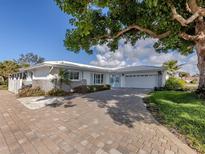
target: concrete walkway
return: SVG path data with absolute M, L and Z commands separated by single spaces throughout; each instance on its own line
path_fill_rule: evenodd
M 75 154 L 79 153 L 84 154 L 156 154 L 194 154 L 194 151 L 180 141 L 164 127 L 156 123 L 145 107 L 140 97 L 144 93 L 138 90 L 116 90 L 100 92 L 95 93 L 82 96 L 73 97 L 66 100 L 61 105 L 52 105 L 36 110 L 29 110 L 16 100 L 16 97 L 12 94 L 6 91 L 0 91 L 0 154 L 31 154 L 38 153 L 45 154 L 49 153 L 68 154 Z

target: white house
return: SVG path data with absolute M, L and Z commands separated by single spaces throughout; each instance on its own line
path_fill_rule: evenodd
M 55 78 L 61 68 L 65 69 L 70 72 L 71 87 L 73 87 L 84 84 L 89 85 L 94 85 L 109 84 L 113 88 L 146 88 L 163 87 L 165 83 L 166 73 L 165 69 L 163 67 L 147 66 L 135 66 L 116 68 L 112 68 L 100 67 L 82 64 L 65 61 L 46 61 L 46 62 L 36 65 L 26 69 L 20 70 L 20 72 L 11 76 L 9 80 L 10 84 L 9 91 L 14 91 L 14 87 L 12 82 L 22 80 L 22 85 L 32 84 L 32 87 L 39 87 L 44 90 L 48 91 L 54 88 L 54 84 L 51 82 L 53 78 Z M 21 86 L 17 88 L 21 88 Z

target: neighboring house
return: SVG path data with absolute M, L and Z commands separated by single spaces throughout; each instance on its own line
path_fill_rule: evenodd
M 164 86 L 166 78 L 166 72 L 163 67 L 147 66 L 133 66 L 121 68 L 107 68 L 81 64 L 65 61 L 48 61 L 41 64 L 36 65 L 26 69 L 22 70 L 17 74 L 12 75 L 9 80 L 11 82 L 21 80 L 21 85 L 27 85 L 32 84 L 32 87 L 39 87 L 45 91 L 48 91 L 54 88 L 55 86 L 52 81 L 58 74 L 59 70 L 63 68 L 70 72 L 70 80 L 72 81 L 70 86 L 63 86 L 63 90 L 69 90 L 74 87 L 81 85 L 96 85 L 109 84 L 113 88 L 149 88 L 160 87 Z M 14 86 L 11 83 L 10 87 L 10 91 L 13 91 Z

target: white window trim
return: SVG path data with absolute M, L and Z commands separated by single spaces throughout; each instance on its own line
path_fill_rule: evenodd
M 72 81 L 80 81 L 80 72 L 78 71 L 74 71 L 70 70 L 67 72 L 72 73 L 78 73 L 78 79 L 70 79 Z M 69 77 L 71 78 L 71 76 Z
M 93 79 L 94 85 L 103 85 L 104 83 L 104 74 L 102 73 L 94 73 L 93 75 Z M 96 82 L 95 78 L 95 75 L 100 75 L 100 83 L 96 83 L 95 80 Z M 102 82 L 101 83 L 101 81 L 102 81 Z

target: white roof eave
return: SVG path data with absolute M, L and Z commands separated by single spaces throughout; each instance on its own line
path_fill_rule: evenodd
M 144 68 L 142 69 L 140 69 L 140 66 L 133 67 L 131 70 L 126 70 L 126 68 L 128 69 L 129 67 L 111 68 L 101 67 L 88 65 L 84 64 L 80 64 L 71 62 L 63 61 L 48 61 L 43 63 L 24 69 L 22 70 L 26 71 L 31 70 L 43 67 L 52 67 L 67 68 L 71 68 L 81 70 L 89 71 L 106 72 L 121 73 L 126 72 L 130 72 L 149 71 L 163 71 L 166 70 L 162 67 L 144 66 Z

